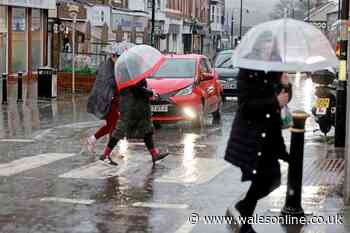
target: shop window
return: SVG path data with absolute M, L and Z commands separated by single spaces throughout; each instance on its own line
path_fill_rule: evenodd
M 42 53 L 43 55 L 42 48 L 42 37 L 43 39 L 42 32 L 42 22 L 41 11 L 38 9 L 33 9 L 32 12 L 32 23 L 31 27 L 32 37 L 32 55 L 31 53 L 32 61 L 32 70 L 35 71 L 42 65 Z
M 26 37 L 27 39 L 26 32 L 26 12 L 25 8 L 12 8 L 12 28 L 13 32 L 12 45 L 12 72 L 16 73 L 20 71 L 25 72 L 27 69 L 27 46 Z
M 6 7 L 2 6 L 0 6 L 0 74 L 5 73 L 7 73 L 7 14 Z

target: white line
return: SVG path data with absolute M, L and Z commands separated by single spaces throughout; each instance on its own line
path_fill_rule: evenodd
M 27 143 L 31 143 L 35 142 L 35 140 L 29 139 L 0 139 L 0 142 L 16 142 Z
M 86 128 L 90 127 L 99 126 L 101 125 L 101 121 L 88 121 L 86 122 L 80 122 L 69 124 L 58 126 L 54 128 L 60 129 L 63 128 Z
M 196 224 L 191 224 L 187 221 L 174 233 L 188 233 L 193 232 L 191 231 L 195 228 Z
M 41 202 L 57 202 L 68 203 L 75 204 L 90 205 L 96 202 L 93 200 L 76 199 L 59 198 L 55 197 L 47 197 L 45 198 L 40 199 Z
M 134 207 L 143 207 L 152 208 L 169 209 L 187 209 L 189 206 L 186 204 L 173 204 L 159 203 L 141 202 L 137 202 L 132 205 Z
M 107 164 L 101 161 L 96 161 L 85 166 L 81 167 L 60 175 L 59 177 L 62 178 L 83 179 L 105 179 L 109 178 L 114 177 L 120 174 L 125 170 L 125 166 L 121 165 L 115 166 Z M 130 166 L 127 167 L 130 168 Z
M 185 183 L 194 184 L 202 184 L 207 183 L 213 179 L 219 174 L 231 166 L 223 160 L 213 159 L 208 159 L 196 158 L 196 159 L 185 161 L 183 162 L 182 166 L 172 170 L 167 174 L 155 180 L 157 182 L 170 183 L 187 184 Z
M 41 133 L 34 137 L 34 139 L 38 140 L 42 138 L 47 134 L 51 132 L 53 129 L 47 129 L 41 132 Z
M 59 160 L 74 156 L 76 154 L 58 153 L 49 153 L 45 154 L 42 154 L 34 156 L 22 158 L 22 159 L 15 160 L 9 163 L 4 164 L 0 164 L 0 176 L 9 176 L 23 172 L 29 170 L 43 166 Z

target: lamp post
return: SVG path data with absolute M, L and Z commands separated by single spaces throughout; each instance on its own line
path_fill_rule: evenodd
M 72 92 L 74 95 L 75 91 L 75 33 L 76 29 L 75 29 L 77 13 L 73 12 L 71 14 L 73 17 L 73 22 L 72 43 Z
M 152 25 L 151 32 L 151 44 L 154 48 L 155 46 L 155 0 L 152 0 L 152 17 L 151 21 Z
M 75 34 L 76 28 L 75 30 L 77 18 L 79 11 L 79 7 L 78 5 L 70 4 L 68 5 L 70 14 L 73 20 L 72 31 L 72 92 L 74 95 L 75 91 Z
M 243 0 L 241 0 L 240 3 L 240 28 L 239 41 L 241 41 L 242 35 L 242 25 L 243 11 Z

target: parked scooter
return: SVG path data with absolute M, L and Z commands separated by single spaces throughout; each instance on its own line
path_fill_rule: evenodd
M 327 70 L 319 71 L 311 74 L 312 81 L 316 84 L 316 89 L 315 94 L 317 98 L 314 105 L 312 109 L 312 114 L 314 115 L 315 119 L 319 126 L 320 130 L 323 134 L 327 135 L 331 129 L 331 128 L 335 126 L 336 102 L 336 74 Z

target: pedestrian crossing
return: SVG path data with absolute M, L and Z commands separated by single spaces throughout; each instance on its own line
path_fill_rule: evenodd
M 0 164 L 0 176 L 10 176 L 14 175 L 33 169 L 38 168 L 42 166 L 47 165 L 54 162 L 75 156 L 77 154 L 69 153 L 49 153 L 45 154 L 40 154 L 35 156 L 25 157 L 8 163 L 2 164 Z

